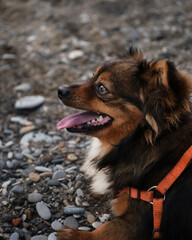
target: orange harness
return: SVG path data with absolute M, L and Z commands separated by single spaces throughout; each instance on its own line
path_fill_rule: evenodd
M 130 198 L 136 199 L 140 199 L 149 202 L 153 205 L 153 238 L 156 239 L 161 238 L 160 226 L 161 224 L 162 215 L 163 207 L 163 203 L 165 199 L 165 195 L 168 190 L 186 168 L 189 164 L 192 158 L 192 146 L 190 146 L 190 147 L 183 155 L 179 161 L 175 166 L 157 186 L 154 186 L 148 189 L 148 191 L 141 191 L 137 189 L 130 187 L 128 187 L 118 192 L 117 197 L 126 191 Z M 164 196 L 161 198 L 155 198 L 154 195 L 154 190 L 156 190 L 162 194 Z

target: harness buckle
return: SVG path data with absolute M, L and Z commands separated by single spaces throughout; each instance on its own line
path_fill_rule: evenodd
M 157 186 L 153 186 L 151 187 L 147 190 L 148 192 L 154 190 L 152 191 L 156 190 Z M 163 195 L 163 199 L 165 202 L 166 196 L 166 194 Z M 153 202 L 152 201 L 149 203 L 153 205 Z

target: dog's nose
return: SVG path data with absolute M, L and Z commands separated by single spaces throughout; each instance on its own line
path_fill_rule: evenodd
M 64 86 L 60 86 L 58 89 L 58 96 L 61 100 L 66 97 L 69 93 L 70 91 L 69 87 Z

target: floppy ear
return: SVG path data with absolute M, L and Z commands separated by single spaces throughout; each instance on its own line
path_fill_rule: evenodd
M 161 61 L 149 63 L 145 72 L 143 76 L 145 84 L 142 91 L 144 102 L 144 109 L 145 119 L 152 131 L 149 138 L 156 137 L 161 133 L 161 131 L 172 126 L 177 126 L 179 123 L 182 117 L 187 115 L 190 111 L 190 103 L 189 99 L 192 88 L 192 84 L 188 76 L 180 72 L 175 68 L 174 64 L 166 60 Z M 152 141 L 150 138 L 150 143 Z

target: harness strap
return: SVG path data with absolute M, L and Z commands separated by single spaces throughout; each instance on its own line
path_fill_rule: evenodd
M 166 192 L 179 177 L 183 171 L 184 171 L 191 161 L 192 157 L 192 144 L 189 149 L 185 152 L 181 158 L 175 166 L 157 186 L 152 187 L 147 191 L 138 190 L 138 189 L 130 187 L 125 188 L 122 190 L 118 192 L 117 196 L 121 195 L 122 193 L 127 192 L 130 198 L 136 199 L 140 199 L 150 203 L 153 204 L 153 238 L 156 239 L 161 238 L 160 226 L 161 224 L 163 207 L 163 203 L 165 199 L 165 195 Z M 154 190 L 158 190 L 164 197 L 162 198 L 155 198 L 154 195 Z

